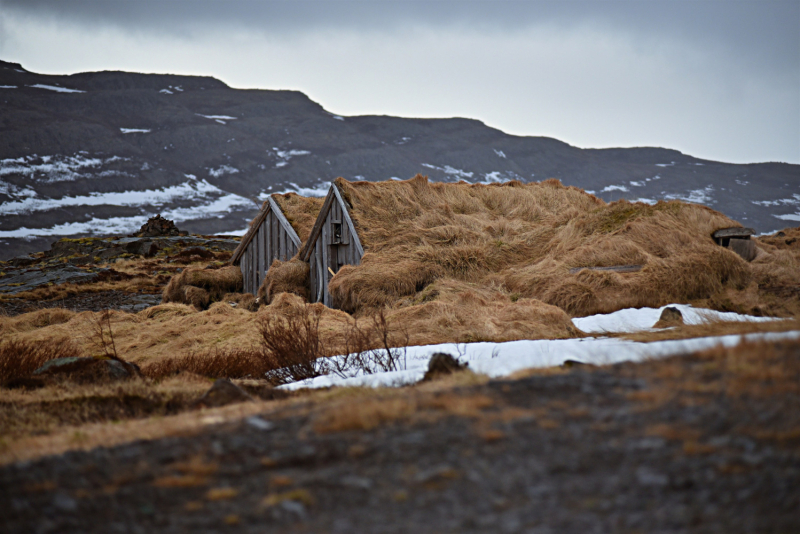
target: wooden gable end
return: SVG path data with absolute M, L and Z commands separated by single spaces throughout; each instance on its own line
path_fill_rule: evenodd
M 312 302 L 321 302 L 330 308 L 332 304 L 327 284 L 343 265 L 359 265 L 364 252 L 358 235 L 349 213 L 349 208 L 336 185 L 332 184 L 324 203 L 309 237 L 300 253 L 300 259 L 310 264 L 310 293 Z
M 296 232 L 272 197 L 268 197 L 267 203 L 256 218 L 231 259 L 233 265 L 239 264 L 243 277 L 244 291 L 255 295 L 264 279 L 267 271 L 274 260 L 286 261 L 296 255 L 301 246 L 300 240 Z

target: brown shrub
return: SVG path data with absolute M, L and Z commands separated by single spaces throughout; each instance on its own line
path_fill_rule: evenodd
M 224 349 L 216 348 L 210 351 L 198 352 L 191 352 L 185 355 L 161 359 L 141 366 L 142 374 L 152 379 L 159 380 L 182 372 L 186 372 L 211 378 L 234 378 L 263 377 L 266 372 L 270 370 L 269 363 L 264 356 L 263 350 L 259 347 L 229 347 Z
M 309 273 L 310 269 L 308 263 L 301 261 L 297 257 L 284 262 L 275 259 L 267 272 L 263 281 L 257 292 L 259 304 L 270 304 L 275 296 L 284 292 L 291 293 L 299 296 L 305 300 L 309 300 Z
M 322 358 L 328 355 L 320 333 L 321 308 L 316 306 L 303 305 L 286 307 L 282 314 L 262 314 L 257 321 L 261 345 L 264 354 L 272 369 L 267 376 L 273 383 L 280 384 L 319 376 L 327 372 L 327 362 Z
M 221 297 L 227 293 L 241 292 L 243 288 L 243 279 L 239 266 L 227 266 L 219 269 L 212 269 L 188 268 L 177 275 L 172 277 L 162 293 L 162 303 L 176 302 L 190 304 L 201 310 L 206 308 L 212 302 L 219 301 Z
M 6 384 L 14 380 L 28 377 L 34 371 L 48 361 L 59 358 L 82 356 L 80 349 L 73 344 L 69 339 L 49 339 L 38 341 L 27 341 L 15 339 L 10 339 L 0 343 L 0 384 Z

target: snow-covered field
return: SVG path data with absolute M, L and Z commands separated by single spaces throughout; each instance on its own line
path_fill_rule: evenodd
M 569 360 L 595 364 L 610 364 L 628 361 L 641 361 L 695 352 L 721 345 L 733 347 L 742 341 L 800 339 L 800 331 L 777 333 L 758 333 L 742 335 L 730 335 L 643 343 L 622 339 L 602 337 L 559 340 L 525 340 L 497 343 L 443 344 L 407 347 L 400 356 L 399 371 L 363 375 L 357 372 L 347 378 L 328 375 L 280 386 L 287 389 L 316 388 L 335 386 L 370 387 L 412 385 L 424 376 L 431 355 L 436 352 L 445 352 L 468 362 L 471 370 L 494 378 L 505 376 L 524 369 L 558 366 Z M 658 319 L 663 308 L 623 309 L 610 314 L 574 319 L 575 325 L 585 331 L 597 333 L 648 331 Z M 770 319 L 693 308 L 686 305 L 670 305 L 681 310 L 686 324 L 700 324 L 714 320 L 737 321 L 761 321 Z

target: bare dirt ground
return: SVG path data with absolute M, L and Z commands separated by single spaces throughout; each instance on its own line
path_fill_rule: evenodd
M 191 413 L 204 423 L 181 432 L 170 431 L 181 420 L 164 417 L 162 437 L 145 441 L 133 429 L 124 443 L 0 466 L 0 507 L 4 532 L 218 532 L 234 530 L 250 532 L 800 532 L 800 343 L 749 345 L 639 364 L 547 370 L 490 382 L 464 373 L 415 387 L 389 390 L 334 390 L 286 400 L 246 403 L 247 410 L 231 417 L 233 406 Z M 83 438 L 76 429 L 73 444 L 77 448 Z

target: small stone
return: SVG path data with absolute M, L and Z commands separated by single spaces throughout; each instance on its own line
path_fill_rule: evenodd
M 662 487 L 668 485 L 669 481 L 668 476 L 654 471 L 646 467 L 639 467 L 636 472 L 636 476 L 639 483 L 644 486 L 653 486 Z
M 245 419 L 245 422 L 249 425 L 259 430 L 265 431 L 269 431 L 274 429 L 275 425 L 271 422 L 263 419 L 257 416 L 252 416 Z
M 68 495 L 61 493 L 57 493 L 53 499 L 53 505 L 58 509 L 64 512 L 72 512 L 77 510 L 78 504 L 76 500 Z
M 254 399 L 248 393 L 227 379 L 217 379 L 209 390 L 194 403 L 194 407 L 217 407 L 239 402 L 251 401 Z

